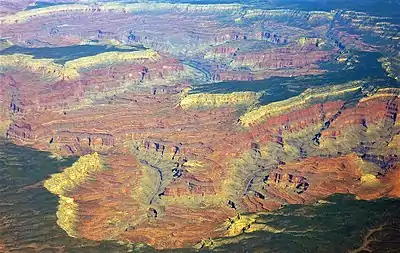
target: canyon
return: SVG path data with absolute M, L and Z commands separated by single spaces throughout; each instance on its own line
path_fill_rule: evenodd
M 353 212 L 360 204 L 372 209 L 375 202 L 392 209 L 400 195 L 400 146 L 399 25 L 396 18 L 348 10 L 315 11 L 274 8 L 267 9 L 242 3 L 210 4 L 154 2 L 132 3 L 115 2 L 91 3 L 84 1 L 46 1 L 38 3 L 2 1 L 0 5 L 0 134 L 6 144 L 1 144 L 0 156 L 15 157 L 5 149 L 29 148 L 29 155 L 39 154 L 52 169 L 40 170 L 46 164 L 27 161 L 40 178 L 9 187 L 0 180 L 0 190 L 5 192 L 4 203 L 12 202 L 12 194 L 39 189 L 55 199 L 50 201 L 53 226 L 57 226 L 57 236 L 73 241 L 70 246 L 53 242 L 48 245 L 34 240 L 9 236 L 24 225 L 11 225 L 13 218 L 0 208 L 0 231 L 6 239 L 0 239 L 0 252 L 39 252 L 46 247 L 64 252 L 81 247 L 114 247 L 116 253 L 129 249 L 151 252 L 167 250 L 228 250 L 236 243 L 250 243 L 263 248 L 251 238 L 274 238 L 279 234 L 290 235 L 290 228 L 275 224 L 274 216 L 295 216 L 299 213 L 312 213 L 311 208 L 334 208 L 341 203 Z M 381 230 L 396 230 L 399 221 L 394 213 L 387 211 L 391 218 Z M 357 251 L 356 244 L 343 244 L 337 252 Z M 4 166 L 14 166 L 13 158 L 5 159 Z M 358 232 L 357 243 L 363 236 L 361 227 Z M 371 221 L 365 227 L 379 224 Z M 335 194 L 344 194 L 342 201 Z

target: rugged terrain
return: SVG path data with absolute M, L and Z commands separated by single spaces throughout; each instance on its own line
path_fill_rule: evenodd
M 229 251 L 237 243 L 244 245 L 243 252 L 252 245 L 262 252 L 262 244 L 280 234 L 288 236 L 301 230 L 274 223 L 268 216 L 307 214 L 317 216 L 326 210 L 309 210 L 313 205 L 336 208 L 342 204 L 355 214 L 360 206 L 387 213 L 391 221 L 369 221 L 357 228 L 349 240 L 357 243 L 344 243 L 334 252 L 359 251 L 381 245 L 368 239 L 374 232 L 384 230 L 390 235 L 379 238 L 393 249 L 399 246 L 391 241 L 400 221 L 391 208 L 399 204 L 397 200 L 375 200 L 383 197 L 398 198 L 400 194 L 400 126 L 398 115 L 400 101 L 399 22 L 395 17 L 345 9 L 314 10 L 281 8 L 273 1 L 266 5 L 235 3 L 220 4 L 192 3 L 99 3 L 46 1 L 34 4 L 28 1 L 18 4 L 2 1 L 0 23 L 0 135 L 7 139 L 0 154 L 7 160 L 0 169 L 4 179 L 0 190 L 6 193 L 0 209 L 0 251 L 22 252 L 60 249 L 69 252 L 84 247 L 116 247 L 122 251 L 134 247 L 152 248 L 137 243 L 145 243 L 157 249 L 188 248 Z M 7 214 L 14 192 L 21 198 L 49 198 L 54 194 L 59 199 L 48 201 L 52 208 L 41 206 L 39 211 L 20 200 L 14 205 L 37 212 L 50 212 L 49 219 L 57 231 L 44 229 L 41 238 L 53 233 L 72 243 L 68 247 L 56 240 L 42 246 L 41 239 L 20 235 L 24 222 Z M 5 149 L 19 149 L 14 144 L 31 148 L 30 155 L 51 156 L 42 164 L 28 162 L 35 173 L 10 188 L 6 185 L 13 177 L 12 166 L 24 166 L 22 161 L 12 163 L 16 156 Z M 322 230 L 327 235 L 331 225 L 322 228 L 317 224 L 303 229 L 310 231 Z M 41 190 L 33 197 L 19 193 Z M 318 248 L 298 248 L 299 252 L 309 250 L 318 252 Z M 376 209 L 373 203 L 384 203 Z M 15 171 L 16 178 L 25 177 Z

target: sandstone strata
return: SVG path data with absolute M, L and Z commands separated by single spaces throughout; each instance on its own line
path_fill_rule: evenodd
M 236 105 L 240 105 L 249 106 L 258 102 L 259 95 L 253 92 L 244 92 L 240 93 L 236 92 L 230 94 L 191 94 L 186 96 L 180 101 L 180 105 L 184 108 L 208 108 L 206 107 L 212 108 L 224 106 Z
M 332 83 L 323 62 L 348 73 L 358 66 L 357 50 L 387 54 L 381 63 L 393 78 L 396 74 L 390 60 L 398 54 L 397 44 L 388 41 L 387 47 L 369 42 L 360 32 L 386 40 L 395 40 L 397 26 L 385 23 L 373 24 L 378 18 L 348 11 L 314 12 L 283 10 L 259 10 L 240 5 L 144 4 L 107 4 L 60 5 L 18 12 L 1 17 L 3 35 L 9 37 L 7 43 L 32 49 L 47 46 L 51 47 L 112 44 L 130 52 L 100 52 L 90 56 L 81 56 L 65 62 L 38 54 L 1 54 L 0 59 L 0 134 L 20 145 L 26 145 L 58 155 L 81 157 L 72 166 L 48 178 L 43 185 L 59 197 L 58 223 L 70 236 L 99 241 L 145 242 L 160 249 L 191 246 L 210 237 L 237 236 L 250 228 L 280 233 L 278 228 L 256 226 L 257 214 L 241 216 L 245 213 L 275 210 L 287 204 L 310 204 L 335 193 L 352 193 L 363 199 L 398 196 L 399 144 L 399 130 L 398 109 L 400 92 L 393 80 L 382 76 L 357 81 Z M 219 80 L 240 80 L 249 81 L 274 77 L 291 77 L 292 83 L 269 83 L 265 89 L 250 91 L 252 83 L 245 83 L 236 91 L 233 84 L 221 91 L 217 89 Z M 318 75 L 324 82 L 312 85 L 302 81 L 309 75 Z M 207 92 L 203 92 L 198 83 L 206 84 Z M 286 99 L 279 99 L 278 94 L 282 89 Z M 137 50 L 139 44 L 150 48 Z M 268 96 L 277 98 L 269 103 Z

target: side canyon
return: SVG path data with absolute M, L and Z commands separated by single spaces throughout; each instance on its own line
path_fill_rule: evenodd
M 133 3 L 115 2 L 91 3 L 84 1 L 7 1 L 0 1 L 0 158 L 0 201 L 0 252 L 99 252 L 95 248 L 113 248 L 112 252 L 169 250 L 246 252 L 246 243 L 264 253 L 262 242 L 290 240 L 293 233 L 330 231 L 329 219 L 323 215 L 324 226 L 307 219 L 301 228 L 291 224 L 297 216 L 314 217 L 321 211 L 331 214 L 332 210 L 356 219 L 358 214 L 365 216 L 365 225 L 334 251 L 326 245 L 318 249 L 299 246 L 299 252 L 359 252 L 380 247 L 378 241 L 389 240 L 388 249 L 400 247 L 388 236 L 368 241 L 364 231 L 398 234 L 400 221 L 393 210 L 399 207 L 400 187 L 400 35 L 399 18 L 348 9 L 310 10 L 278 7 L 276 1 L 260 4 L 236 2 L 219 4 L 148 2 Z M 30 210 L 25 202 L 43 196 L 43 202 L 52 205 L 51 212 L 38 202 L 37 212 L 51 213 L 38 238 L 61 237 L 42 243 L 25 235 L 9 208 L 16 206 Z M 13 151 L 26 152 L 26 161 L 31 171 L 26 174 L 15 168 L 24 164 Z M 289 252 L 270 243 L 268 252 Z M 379 220 L 381 210 L 391 218 L 389 222 Z M 336 220 L 343 230 L 347 221 L 337 216 Z M 235 243 L 242 244 L 243 250 L 231 250 Z M 13 204 L 13 192 L 22 197 Z M 18 176 L 12 186 L 6 185 L 12 181 L 12 175 Z M 380 203 L 379 210 L 372 203 Z

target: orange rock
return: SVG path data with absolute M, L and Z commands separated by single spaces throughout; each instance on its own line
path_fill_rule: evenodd
M 391 188 L 388 194 L 388 196 L 399 198 L 400 196 L 400 166 L 398 163 L 397 165 L 393 167 L 389 173 L 385 176 L 385 178 L 384 182 L 388 182 L 390 184 Z
M 7 252 L 4 244 L 0 242 L 0 252 L 2 252 L 7 253 L 8 251 Z

